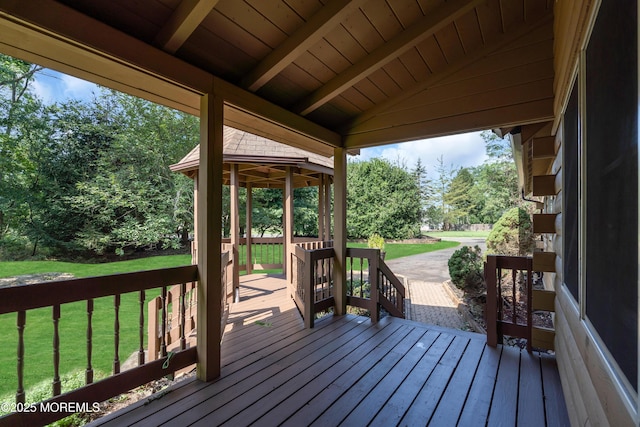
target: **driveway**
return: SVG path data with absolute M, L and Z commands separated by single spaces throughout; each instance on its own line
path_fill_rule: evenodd
M 486 247 L 485 238 L 473 237 L 447 237 L 442 240 L 457 241 L 461 243 L 458 247 L 450 248 L 386 261 L 386 263 L 391 269 L 395 273 L 403 276 L 410 280 L 425 282 L 436 282 L 441 283 L 450 279 L 448 268 L 448 261 L 452 254 L 458 249 L 463 246 L 472 246 L 479 245 L 484 254 Z
M 470 246 L 478 245 L 484 251 L 486 247 L 485 238 L 446 238 L 445 240 L 458 241 L 462 244 L 456 247 L 392 260 L 386 262 L 394 273 L 407 278 L 407 297 L 409 302 L 408 309 L 408 319 L 416 321 L 455 329 L 472 330 L 458 310 L 458 304 L 447 290 L 443 282 L 450 279 L 448 268 L 448 261 L 450 257 L 456 250 L 465 245 Z

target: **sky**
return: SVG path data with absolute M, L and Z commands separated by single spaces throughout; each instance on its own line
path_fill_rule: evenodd
M 419 157 L 430 175 L 435 177 L 437 160 L 442 155 L 445 167 L 454 169 L 477 166 L 483 163 L 487 157 L 485 153 L 484 144 L 479 131 L 463 134 L 415 141 L 404 143 L 364 149 L 354 159 L 367 160 L 376 157 L 382 157 L 393 162 L 400 161 L 410 168 L 414 167 Z M 92 83 L 51 70 L 46 70 L 45 72 L 39 73 L 34 84 L 34 91 L 46 104 L 69 99 L 90 100 L 98 91 L 98 87 Z

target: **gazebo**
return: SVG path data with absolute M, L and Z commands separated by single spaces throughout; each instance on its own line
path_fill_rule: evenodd
M 333 181 L 333 159 L 310 152 L 224 125 L 223 140 L 223 184 L 230 186 L 230 239 L 223 239 L 226 249 L 233 252 L 233 277 L 234 289 L 238 289 L 238 279 L 239 271 L 245 271 L 250 275 L 254 269 L 282 268 L 290 280 L 291 271 L 288 267 L 295 240 L 293 234 L 293 188 L 314 186 L 318 187 L 318 242 L 331 241 L 331 185 Z M 253 238 L 252 233 L 252 188 L 281 188 L 283 192 L 283 236 L 272 238 Z M 200 150 L 199 144 L 178 163 L 170 167 L 171 171 L 183 173 L 194 180 L 194 188 L 197 193 Z M 271 253 L 282 244 L 282 262 L 278 263 L 280 256 L 274 256 L 272 262 L 256 264 L 252 255 L 252 247 L 271 246 Z M 240 235 L 238 191 L 240 187 L 246 187 L 246 233 L 244 237 Z M 246 264 L 239 264 L 238 249 L 243 244 L 246 248 Z M 197 234 L 197 196 L 194 200 L 195 237 Z M 192 254 L 194 262 L 197 258 L 197 237 L 192 244 Z M 305 237 L 305 241 L 314 240 Z

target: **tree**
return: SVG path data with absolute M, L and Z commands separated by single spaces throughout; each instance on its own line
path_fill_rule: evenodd
M 485 139 L 485 147 L 488 159 L 484 164 L 473 169 L 472 173 L 476 183 L 473 193 L 475 207 L 471 211 L 471 221 L 478 223 L 495 223 L 505 211 L 515 206 L 524 206 L 518 190 L 518 185 L 516 168 L 511 156 L 511 150 L 509 140 L 500 138 L 492 132 L 484 132 L 480 135 Z
M 347 169 L 347 230 L 349 237 L 358 238 L 366 238 L 375 233 L 389 239 L 398 239 L 414 237 L 420 234 L 420 188 L 414 176 L 403 165 L 391 163 L 383 159 L 372 159 L 368 161 L 350 162 Z
M 488 254 L 495 254 L 521 256 L 532 254 L 534 248 L 534 244 L 532 224 L 529 213 L 523 209 L 518 207 L 514 207 L 503 214 L 501 218 L 495 223 L 486 241 Z
M 475 205 L 473 198 L 472 192 L 474 185 L 474 180 L 468 169 L 464 168 L 460 168 L 451 182 L 447 191 L 444 196 L 445 205 L 447 206 L 447 210 L 445 214 L 445 221 L 449 224 L 456 225 L 469 224 L 469 216 L 471 211 Z

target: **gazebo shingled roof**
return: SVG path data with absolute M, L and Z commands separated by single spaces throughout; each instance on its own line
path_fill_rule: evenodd
M 223 173 L 225 186 L 230 184 L 230 164 L 238 164 L 240 185 L 244 186 L 249 182 L 254 187 L 270 188 L 275 187 L 283 187 L 285 183 L 286 167 L 292 167 L 294 171 L 294 187 L 317 186 L 322 174 L 333 176 L 333 159 L 281 143 L 227 126 L 224 126 L 224 169 Z M 192 178 L 198 170 L 199 160 L 199 144 L 179 162 L 170 167 L 172 171 L 183 173 Z

